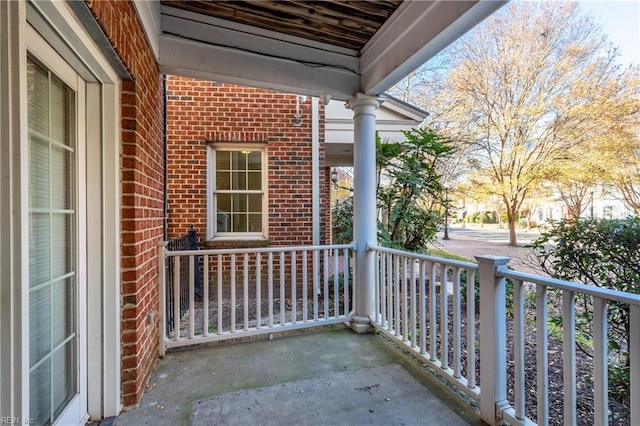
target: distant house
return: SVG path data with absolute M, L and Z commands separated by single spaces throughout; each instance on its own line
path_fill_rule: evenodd
M 167 205 L 168 209 L 167 234 L 169 238 L 177 238 L 193 225 L 200 238 L 200 244 L 209 248 L 330 244 L 330 220 L 331 166 L 353 166 L 353 114 L 342 102 L 332 101 L 325 107 L 320 99 L 253 88 L 172 76 L 167 76 Z M 381 139 L 391 141 L 405 140 L 402 133 L 420 124 L 428 113 L 388 95 L 378 110 L 376 126 Z

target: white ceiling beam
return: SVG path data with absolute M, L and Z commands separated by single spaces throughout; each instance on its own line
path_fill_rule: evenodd
M 203 43 L 178 37 L 163 35 L 160 39 L 160 71 L 163 73 L 270 89 L 290 93 L 297 93 L 320 97 L 328 92 L 335 100 L 349 100 L 358 90 L 360 85 L 359 76 L 341 67 L 308 65 L 293 59 L 270 56 L 247 50 Z
M 505 4 L 507 0 L 453 1 L 448 0 L 422 1 L 405 1 L 365 47 L 362 52 L 360 65 L 361 75 L 361 90 L 368 95 L 379 95 L 448 46 L 474 26 Z
M 182 75 L 261 87 L 290 92 L 319 96 L 328 93 L 335 99 L 347 100 L 359 89 L 359 60 L 355 51 L 224 20 L 174 8 L 162 7 L 162 31 L 159 63 L 161 71 L 165 73 L 178 72 Z

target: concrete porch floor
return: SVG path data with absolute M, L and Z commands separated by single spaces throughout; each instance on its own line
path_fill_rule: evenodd
M 307 330 L 286 335 L 273 334 L 273 339 L 264 338 L 234 343 L 214 344 L 169 352 L 158 362 L 138 408 L 122 413 L 116 420 L 117 425 L 348 425 L 372 424 L 451 425 L 482 424 L 473 408 L 393 343 L 381 335 L 373 334 L 357 335 L 348 328 L 340 326 Z

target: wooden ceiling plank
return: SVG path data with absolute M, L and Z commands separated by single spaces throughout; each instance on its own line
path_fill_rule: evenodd
M 308 1 L 291 0 L 275 1 L 243 1 L 163 0 L 162 4 L 206 15 L 238 22 L 263 28 L 356 50 L 360 50 L 403 0 L 359 2 Z

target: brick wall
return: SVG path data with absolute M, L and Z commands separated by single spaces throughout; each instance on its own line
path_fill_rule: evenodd
M 173 238 L 184 234 L 192 223 L 200 237 L 205 237 L 207 225 L 206 158 L 206 140 L 225 142 L 266 142 L 268 154 L 268 196 L 269 202 L 268 237 L 270 245 L 312 245 L 312 163 L 311 101 L 308 97 L 301 105 L 302 126 L 294 126 L 294 116 L 296 112 L 296 96 L 261 89 L 169 76 L 167 80 L 168 97 L 167 106 L 168 128 L 168 202 L 169 206 L 168 237 Z M 321 240 L 326 235 L 325 228 L 328 218 L 328 197 L 326 180 L 328 175 L 324 172 L 324 108 L 320 106 L 320 136 Z M 230 242 L 231 247 L 245 247 L 250 243 Z
M 158 312 L 156 247 L 163 234 L 163 191 L 164 187 L 163 156 L 163 100 L 162 79 L 132 3 L 118 0 L 88 0 L 87 3 L 132 77 L 132 81 L 123 81 L 121 88 L 121 243 L 121 274 L 122 390 L 122 401 L 125 408 L 135 406 L 138 402 L 157 359 L 158 331 L 157 314 L 152 324 L 147 323 L 148 312 Z

